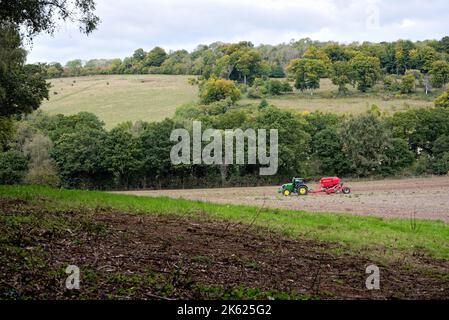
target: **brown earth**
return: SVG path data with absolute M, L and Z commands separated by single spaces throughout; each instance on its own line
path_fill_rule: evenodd
M 279 298 L 364 299 L 449 299 L 449 262 L 425 257 L 418 257 L 412 267 L 400 260 L 384 263 L 348 253 L 334 254 L 340 246 L 333 243 L 287 238 L 275 233 L 241 224 L 235 224 L 212 220 L 206 216 L 187 217 L 147 215 L 134 215 L 102 209 L 83 211 L 51 212 L 29 205 L 25 201 L 0 200 L 0 260 L 0 299 L 22 298 L 47 299 L 111 298 L 116 299 L 197 299 L 236 298 L 265 299 L 271 297 Z M 81 290 L 73 292 L 65 290 L 65 269 L 70 264 L 77 265 L 81 271 Z M 381 291 L 368 291 L 365 286 L 367 265 L 377 264 L 381 271 Z
M 233 188 L 213 189 L 178 190 L 144 191 L 131 191 L 122 193 L 144 196 L 164 196 L 230 204 L 243 204 L 256 205 L 275 208 L 281 208 L 297 210 L 304 210 L 314 212 L 331 212 L 378 216 L 390 218 L 415 218 L 441 220 L 449 223 L 449 176 L 444 177 L 393 179 L 374 181 L 345 181 L 346 185 L 352 188 L 352 195 L 341 195 L 311 194 L 305 197 L 292 196 L 285 197 L 277 193 L 278 186 L 266 187 Z M 318 188 L 317 184 L 312 183 L 309 187 Z

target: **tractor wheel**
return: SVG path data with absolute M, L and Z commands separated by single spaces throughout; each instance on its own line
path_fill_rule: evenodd
M 291 193 L 290 190 L 287 189 L 283 191 L 284 196 L 290 196 Z
M 343 187 L 342 191 L 344 195 L 345 194 L 350 194 L 351 193 L 351 189 L 348 187 Z
M 300 186 L 298 190 L 298 195 L 300 196 L 304 196 L 308 194 L 308 188 L 305 186 Z

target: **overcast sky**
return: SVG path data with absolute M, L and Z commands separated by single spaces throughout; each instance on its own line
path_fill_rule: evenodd
M 148 50 L 156 46 L 161 46 L 167 50 L 186 49 L 190 51 L 200 44 L 208 44 L 216 41 L 233 42 L 244 40 L 251 41 L 255 44 L 275 44 L 308 37 L 314 40 L 334 40 L 345 43 L 366 40 L 375 42 L 402 39 L 418 40 L 431 39 L 439 39 L 449 34 L 449 1 L 445 0 L 277 0 L 120 0 L 97 0 L 97 13 L 102 21 L 97 30 L 88 37 L 79 33 L 77 27 L 69 24 L 62 25 L 54 36 L 40 35 L 35 40 L 28 57 L 29 62 L 64 62 L 77 58 L 88 60 L 94 58 L 123 58 L 131 55 L 136 48 Z

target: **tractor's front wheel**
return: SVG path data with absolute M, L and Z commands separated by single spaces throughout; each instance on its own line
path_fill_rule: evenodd
M 290 196 L 291 193 L 290 190 L 286 189 L 283 191 L 284 196 Z
M 307 195 L 308 193 L 308 188 L 306 186 L 302 186 L 300 187 L 299 187 L 298 191 L 298 195 L 303 196 Z
M 345 193 L 346 195 L 351 193 L 351 191 L 349 187 L 343 187 L 342 191 L 344 195 Z

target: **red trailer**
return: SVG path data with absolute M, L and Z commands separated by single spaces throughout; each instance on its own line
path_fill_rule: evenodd
M 325 177 L 320 180 L 320 189 L 316 190 L 309 190 L 309 193 L 325 193 L 330 194 L 337 193 L 350 194 L 351 191 L 349 187 L 344 186 L 340 178 L 336 177 Z

